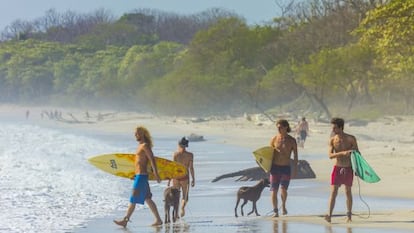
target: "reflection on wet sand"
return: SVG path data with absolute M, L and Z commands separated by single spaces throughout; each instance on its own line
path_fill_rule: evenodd
M 336 233 L 333 229 L 331 225 L 327 225 L 329 226 L 326 226 L 326 233 Z M 352 233 L 352 228 L 348 227 L 346 229 L 346 233 Z
M 288 224 L 287 223 L 285 220 L 274 220 L 273 223 L 273 233 L 287 233 Z
M 177 223 L 170 224 L 166 224 L 164 225 L 165 231 L 165 233 L 185 233 L 190 232 L 190 226 L 184 221 L 182 220 Z

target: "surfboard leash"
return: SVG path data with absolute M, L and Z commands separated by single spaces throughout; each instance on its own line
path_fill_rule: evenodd
M 270 216 L 276 212 L 273 210 L 268 211 L 265 215 L 266 216 Z M 279 214 L 280 209 L 281 211 L 282 205 L 280 205 L 277 209 Z
M 361 177 L 357 176 L 358 177 L 357 182 L 358 180 L 358 192 L 360 200 L 365 204 L 368 210 L 368 215 L 367 217 L 363 217 L 361 214 L 357 215 L 359 217 L 364 219 L 368 219 L 370 216 L 370 208 L 368 204 L 362 197 L 361 190 L 360 182 L 360 178 Z

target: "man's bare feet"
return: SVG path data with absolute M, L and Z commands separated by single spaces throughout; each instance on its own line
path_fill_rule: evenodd
M 324 219 L 329 223 L 331 223 L 331 216 L 329 215 L 325 215 Z
M 151 225 L 151 226 L 158 227 L 156 226 L 161 226 L 163 224 L 162 220 L 158 220 Z
M 347 212 L 347 223 L 348 223 L 352 222 L 352 212 Z
M 129 220 L 130 219 L 126 217 L 122 220 L 113 220 L 114 223 L 125 228 L 126 227 Z
M 282 213 L 283 215 L 287 215 L 288 213 L 287 209 L 285 208 L 283 208 Z
M 275 218 L 279 217 L 278 210 L 276 207 L 273 211 L 275 213 L 271 216 L 274 218 Z
M 185 216 L 185 212 L 184 208 L 181 208 L 180 212 L 180 216 L 181 218 Z

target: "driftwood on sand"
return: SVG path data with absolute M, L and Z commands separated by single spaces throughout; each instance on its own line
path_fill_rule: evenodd
M 224 174 L 213 179 L 212 182 L 216 182 L 222 179 L 228 178 L 237 177 L 236 181 L 254 181 L 259 180 L 263 178 L 268 178 L 269 174 L 265 172 L 262 168 L 258 167 L 254 167 L 235 172 Z M 293 179 L 305 179 L 316 178 L 316 176 L 314 172 L 307 161 L 305 160 L 299 160 L 298 163 L 298 169 L 297 176 Z

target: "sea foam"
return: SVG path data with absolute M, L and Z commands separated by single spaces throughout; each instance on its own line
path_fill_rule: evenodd
M 54 130 L 41 128 L 34 125 L 0 124 L 0 205 L 2 210 L 0 214 L 0 232 L 66 232 L 85 223 L 89 219 L 107 215 L 108 213 L 125 206 L 125 197 L 124 192 L 129 189 L 130 181 L 119 179 L 114 179 L 109 175 L 96 169 L 86 161 L 92 155 L 114 151 L 122 151 L 126 148 L 119 148 L 91 138 L 74 135 Z

